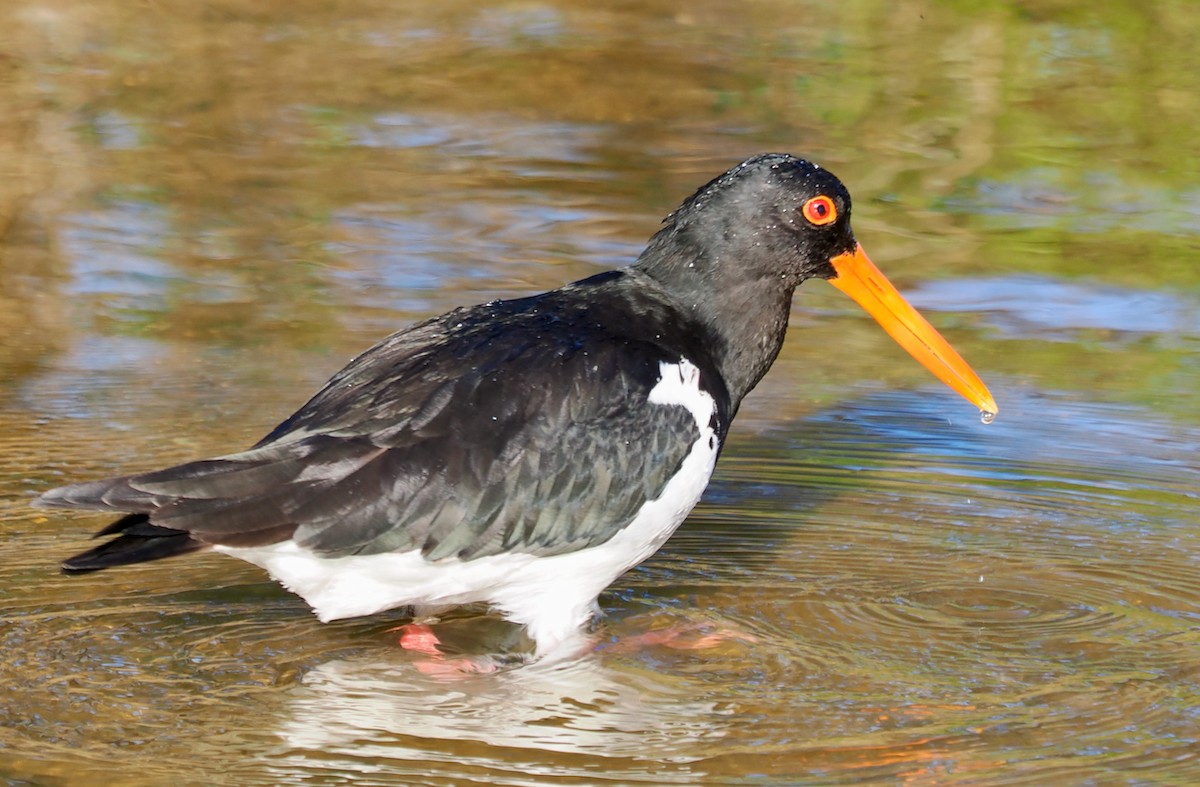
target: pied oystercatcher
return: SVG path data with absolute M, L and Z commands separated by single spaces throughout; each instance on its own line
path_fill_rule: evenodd
M 309 603 L 323 622 L 410 605 L 417 609 L 483 602 L 526 629 L 540 658 L 565 648 L 589 622 L 602 589 L 660 548 L 702 496 L 740 401 L 766 373 L 782 347 L 794 289 L 808 278 L 826 279 L 860 303 L 911 355 L 988 416 L 998 408 L 979 377 L 872 265 L 850 231 L 851 195 L 836 177 L 815 164 L 788 155 L 768 154 L 750 158 L 702 187 L 669 216 L 632 267 L 604 272 L 540 295 L 462 308 L 396 332 L 349 363 L 307 403 L 249 450 L 151 472 L 66 486 L 43 493 L 37 505 L 112 511 L 123 515 L 96 535 L 116 537 L 62 563 L 66 572 L 84 572 L 211 549 L 255 563 Z

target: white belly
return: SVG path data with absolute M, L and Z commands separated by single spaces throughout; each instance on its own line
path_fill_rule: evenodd
M 246 548 L 219 546 L 215 549 L 263 567 L 288 589 L 306 599 L 322 621 L 367 615 L 400 606 L 440 606 L 487 602 L 509 619 L 527 627 L 541 657 L 575 636 L 593 615 L 597 596 L 621 574 L 651 556 L 669 538 L 699 500 L 712 474 L 719 447 L 711 422 L 715 406 L 713 399 L 699 388 L 699 371 L 687 360 L 679 364 L 662 364 L 660 381 L 651 392 L 649 402 L 665 406 L 685 406 L 694 416 L 700 433 L 676 475 L 671 478 L 657 499 L 645 502 L 629 525 L 603 544 L 570 553 L 548 556 L 514 553 L 487 556 L 466 561 L 452 558 L 429 562 L 417 551 L 324 559 L 290 541 L 264 547 Z

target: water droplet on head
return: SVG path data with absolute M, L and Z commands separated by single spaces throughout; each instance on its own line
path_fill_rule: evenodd
M 987 425 L 992 424 L 996 417 L 997 413 L 985 410 L 980 410 L 980 417 L 981 423 Z

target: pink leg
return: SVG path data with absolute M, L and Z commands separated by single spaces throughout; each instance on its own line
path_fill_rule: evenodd
M 444 657 L 438 647 L 441 643 L 431 627 L 425 624 L 413 623 L 408 623 L 391 630 L 401 632 L 398 645 L 404 649 L 439 658 Z
M 486 656 L 472 657 L 464 657 L 448 659 L 439 647 L 442 643 L 429 625 L 420 623 L 408 623 L 390 630 L 402 632 L 398 642 L 400 648 L 431 657 L 414 661 L 414 666 L 424 674 L 436 677 L 447 678 L 459 677 L 471 674 L 484 674 L 497 671 L 500 667 L 494 660 Z

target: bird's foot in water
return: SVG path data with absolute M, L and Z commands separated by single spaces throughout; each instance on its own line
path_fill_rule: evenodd
M 445 678 L 451 678 L 469 675 L 492 673 L 525 659 L 519 654 L 462 654 L 463 646 L 471 644 L 467 642 L 448 645 L 434 630 L 430 622 L 415 621 L 389 630 L 400 634 L 397 644 L 403 649 L 427 658 L 414 658 L 414 666 L 423 674 Z M 458 631 L 459 636 L 451 639 L 463 639 L 463 631 Z
M 732 642 L 755 643 L 759 640 L 753 635 L 728 627 L 720 627 L 707 623 L 685 623 L 647 631 L 603 645 L 597 649 L 609 652 L 622 653 L 634 652 L 653 647 L 664 647 L 680 650 L 703 650 L 717 647 Z
M 463 656 L 449 657 L 443 649 L 442 642 L 428 623 L 412 622 L 391 630 L 400 632 L 398 643 L 401 648 L 428 657 L 414 659 L 414 666 L 425 675 L 450 678 L 473 674 L 483 674 L 498 671 L 500 664 L 490 656 Z
M 445 657 L 438 647 L 441 643 L 430 625 L 425 623 L 413 622 L 388 630 L 392 632 L 400 632 L 398 644 L 403 649 L 430 656 Z

